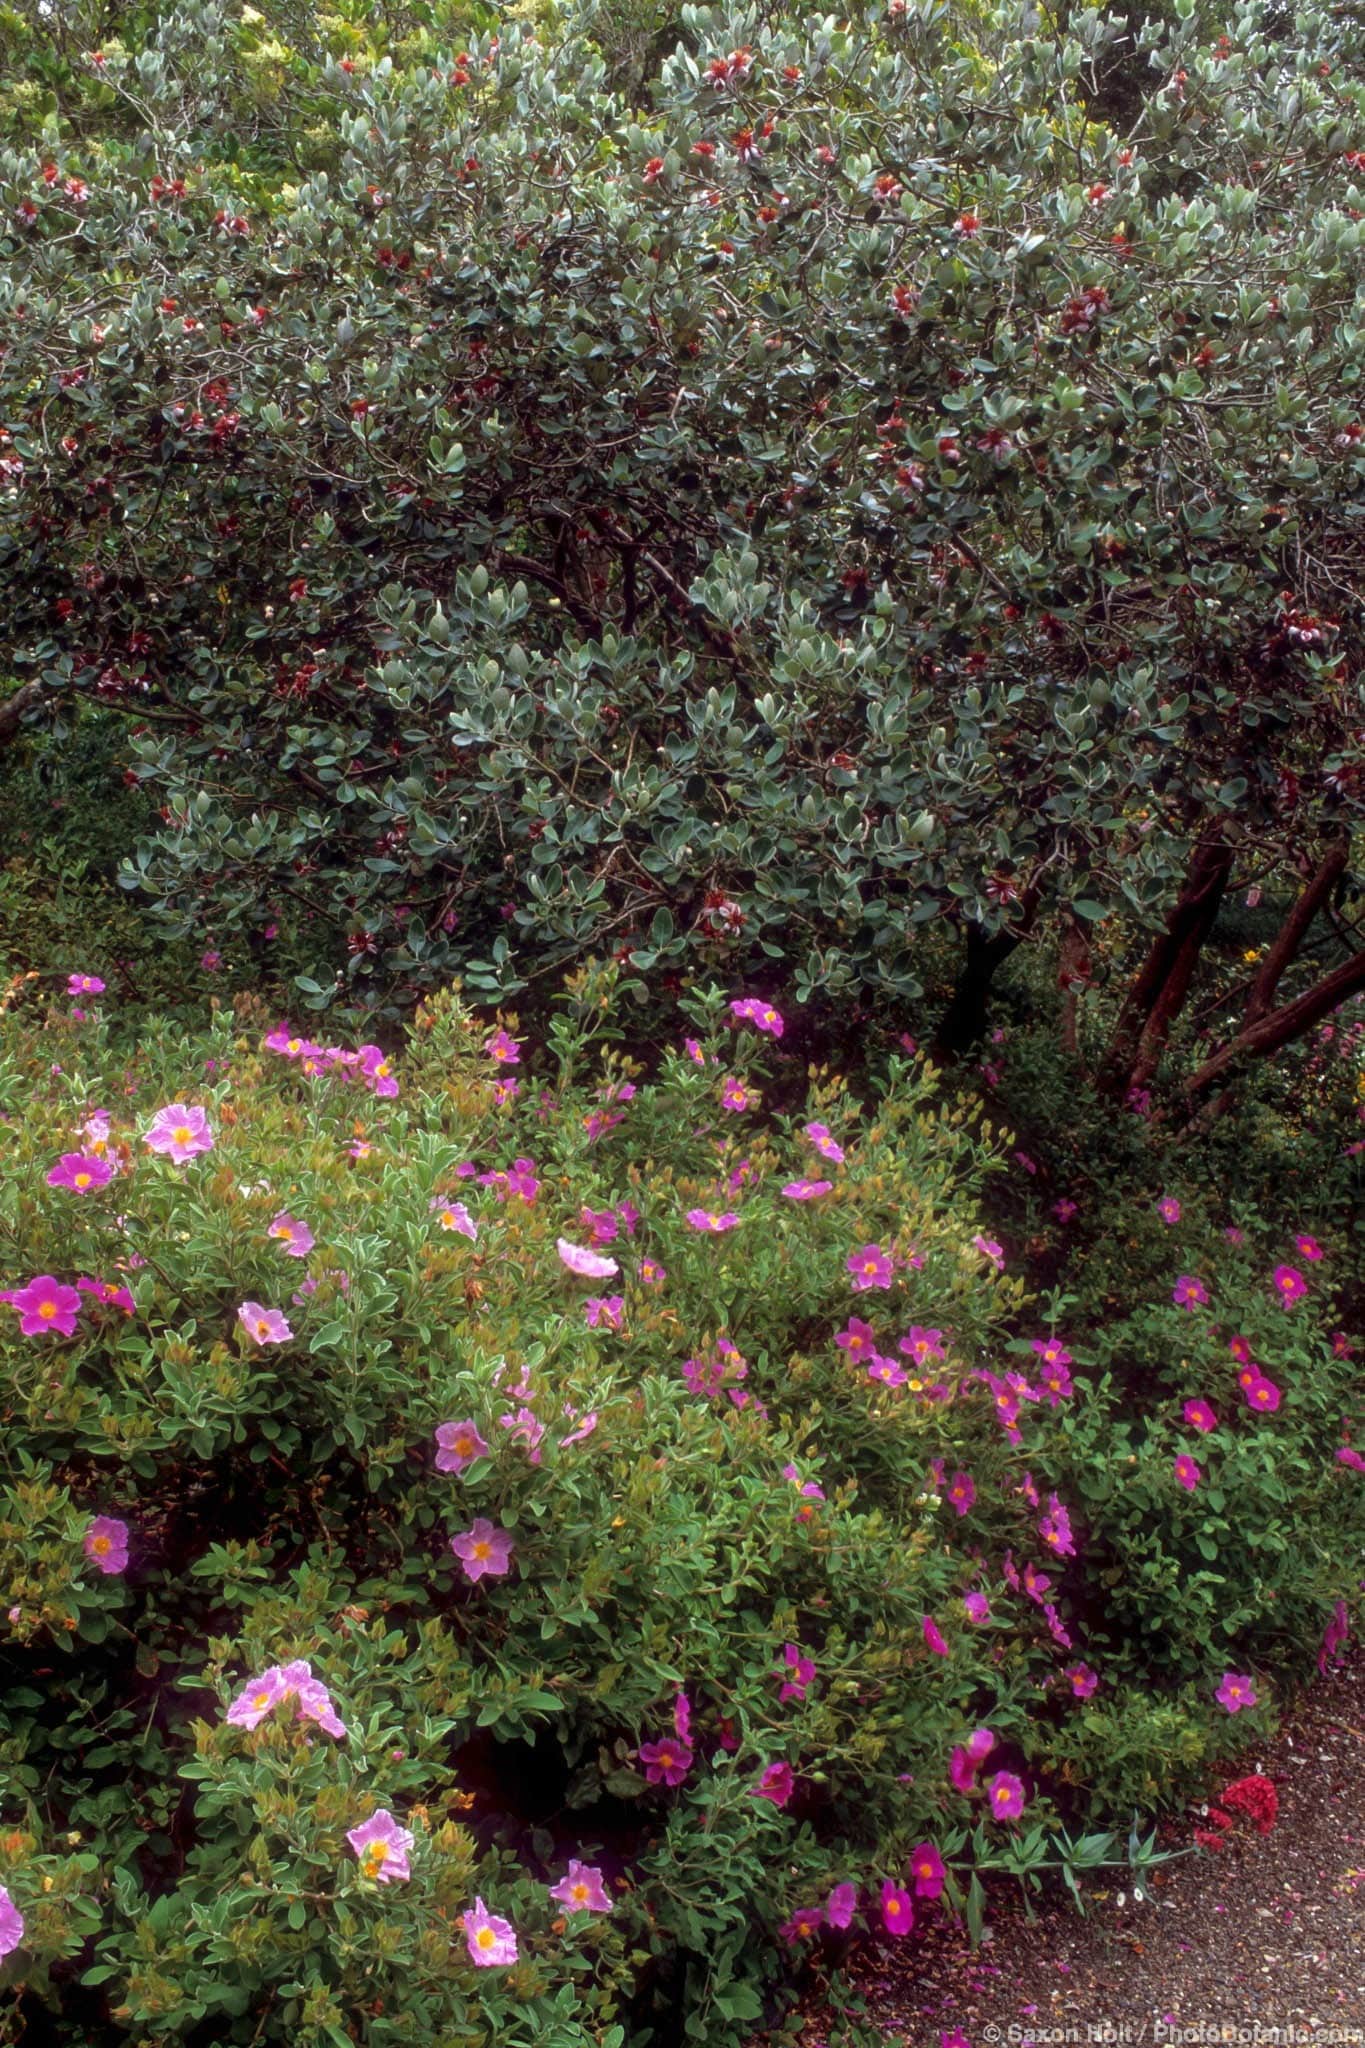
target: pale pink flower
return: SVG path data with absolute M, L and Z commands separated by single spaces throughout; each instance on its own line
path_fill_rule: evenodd
M 281 1666 L 272 1666 L 258 1676 L 250 1678 L 228 1708 L 226 1718 L 229 1724 L 252 1729 L 285 1697 L 288 1689 Z
M 484 1517 L 475 1520 L 469 1530 L 451 1539 L 450 1548 L 461 1563 L 466 1579 L 475 1583 L 485 1576 L 500 1576 L 508 1573 L 514 1542 L 508 1532 L 495 1526 Z
M 557 1240 L 557 1248 L 560 1259 L 569 1270 L 580 1277 L 591 1278 L 609 1278 L 619 1273 L 619 1266 L 615 1260 L 573 1243 L 560 1236 Z
M 273 1218 L 268 1228 L 268 1235 L 281 1242 L 288 1257 L 305 1258 L 314 1247 L 315 1240 L 309 1227 L 285 1212 L 281 1212 Z
M 0 1959 L 7 1957 L 19 1946 L 24 1937 L 25 1923 L 22 1913 L 13 1903 L 7 1888 L 0 1886 Z
M 462 1474 L 479 1458 L 489 1455 L 489 1446 L 471 1419 L 440 1424 L 435 1431 L 436 1450 L 435 1465 L 438 1470 Z
M 359 1858 L 361 1875 L 377 1883 L 386 1883 L 411 1878 L 408 1854 L 414 1842 L 413 1832 L 399 1826 L 389 1809 L 379 1807 L 367 1820 L 347 1832 L 346 1838 Z
M 474 1907 L 461 1915 L 461 1924 L 465 1932 L 468 1952 L 473 1962 L 481 1967 L 513 1964 L 519 1959 L 516 1934 L 510 1923 L 503 1919 L 489 1914 L 481 1897 L 476 1896 Z
M 567 1874 L 556 1885 L 549 1887 L 549 1897 L 569 1910 L 596 1913 L 607 1913 L 613 1910 L 612 1903 L 606 1892 L 601 1869 L 570 1858 Z
M 128 1564 L 128 1525 L 122 1520 L 105 1516 L 92 1518 L 83 1540 L 84 1552 L 97 1566 L 101 1573 L 108 1575 L 122 1572 Z
M 294 1333 L 282 1311 L 265 1307 L 259 1303 L 248 1301 L 239 1306 L 238 1320 L 255 1342 L 262 1344 L 276 1344 L 290 1341 Z
M 440 1197 L 434 1197 L 430 1203 L 430 1207 L 442 1229 L 449 1232 L 458 1232 L 472 1241 L 477 1241 L 477 1226 L 465 1204 L 457 1201 L 446 1201 Z
M 169 1157 L 176 1163 L 182 1163 L 212 1148 L 214 1141 L 206 1112 L 202 1107 L 175 1102 L 158 1111 L 148 1129 L 143 1135 L 143 1142 L 151 1151 Z

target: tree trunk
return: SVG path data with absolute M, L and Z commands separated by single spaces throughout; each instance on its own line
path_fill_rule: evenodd
M 1217 837 L 1202 840 L 1194 847 L 1182 892 L 1127 993 L 1097 1079 L 1099 1092 L 1121 1100 L 1136 1083 L 1135 1076 L 1140 1064 L 1147 1074 L 1154 1072 L 1165 1040 L 1185 1000 L 1200 953 L 1215 919 L 1232 870 L 1233 851 Z
M 1057 981 L 1062 994 L 1061 1033 L 1063 1051 L 1072 1058 L 1079 1058 L 1079 992 L 1089 986 L 1092 978 L 1091 946 L 1087 927 L 1074 916 L 1066 922 L 1061 941 Z
M 1038 901 L 1037 890 L 1029 890 L 1021 900 L 1019 923 L 989 936 L 977 921 L 970 921 L 966 928 L 966 959 L 935 1034 L 932 1050 L 934 1057 L 948 1064 L 964 1056 L 985 1035 L 990 991 L 995 973 L 1021 942 L 1033 923 Z

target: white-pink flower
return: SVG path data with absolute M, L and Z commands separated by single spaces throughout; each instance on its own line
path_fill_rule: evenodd
M 580 1277 L 591 1278 L 607 1278 L 618 1274 L 619 1267 L 616 1261 L 560 1237 L 557 1241 L 557 1250 L 560 1258 L 566 1268 Z
M 164 1107 L 156 1113 L 152 1123 L 143 1135 L 143 1141 L 153 1152 L 170 1157 L 175 1163 L 182 1163 L 212 1148 L 214 1141 L 206 1112 L 202 1107 L 176 1102 Z
M 238 1320 L 255 1342 L 262 1344 L 274 1344 L 288 1342 L 294 1334 L 282 1311 L 265 1307 L 259 1303 L 248 1301 L 239 1306 Z
M 461 1916 L 469 1954 L 475 1965 L 484 1966 L 512 1964 L 518 1960 L 518 1952 L 516 1934 L 510 1923 L 488 1912 L 481 1897 L 476 1896 L 474 1907 Z

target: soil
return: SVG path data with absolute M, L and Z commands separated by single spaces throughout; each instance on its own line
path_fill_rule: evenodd
M 901 1943 L 884 1942 L 853 1964 L 854 1984 L 890 2048 L 940 2048 L 940 2033 L 960 2030 L 974 2048 L 1044 2048 L 1057 2043 L 1112 2044 L 1112 2048 L 1160 2048 L 1160 2044 L 1296 2044 L 1300 2048 L 1365 2048 L 1365 1658 L 1356 1655 L 1346 1667 L 1317 1682 L 1270 1743 L 1228 1776 L 1261 1773 L 1275 1783 L 1279 1818 L 1266 1836 L 1242 1816 L 1218 1852 L 1200 1850 L 1161 1866 L 1145 1899 L 1134 1899 L 1130 1880 L 1110 1871 L 1085 1890 L 1085 1918 L 1063 1898 L 1035 1903 L 1030 1922 L 1016 1888 L 993 1893 L 987 1935 L 978 1951 L 943 1917 Z M 838 2040 L 837 2014 L 812 2012 L 805 2048 Z M 1159 1832 L 1163 1848 L 1189 1846 L 1202 1817 L 1194 1813 Z

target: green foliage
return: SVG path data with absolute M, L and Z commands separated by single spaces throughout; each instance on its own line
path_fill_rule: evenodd
M 393 1008 L 458 970 L 481 993 L 507 993 L 604 943 L 673 965 L 779 961 L 799 990 L 918 989 L 918 933 L 943 915 L 996 927 L 1024 896 L 1143 924 L 1162 913 L 1195 835 L 1216 823 L 1264 869 L 1289 865 L 1335 815 L 1359 816 L 1360 620 L 1353 598 L 1365 453 L 1358 414 L 1360 27 L 1347 15 L 1236 9 L 1223 47 L 1191 8 L 1147 38 L 1149 88 L 1122 139 L 1091 118 L 1091 88 L 1119 27 L 1088 10 L 1051 29 L 986 9 L 963 25 L 932 3 L 834 25 L 692 8 L 642 99 L 611 89 L 594 13 L 453 35 L 435 16 L 387 44 L 367 14 L 308 39 L 198 5 L 84 64 L 89 106 L 3 156 L 6 490 L 15 510 L 0 568 L 18 674 L 147 707 L 137 769 L 168 815 L 125 876 L 181 926 L 283 923 L 322 1005 L 342 989 Z

